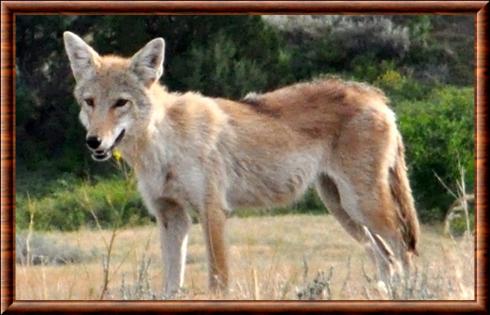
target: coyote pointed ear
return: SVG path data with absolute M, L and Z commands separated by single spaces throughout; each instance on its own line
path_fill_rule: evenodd
M 93 49 L 87 44 L 78 36 L 73 33 L 67 31 L 63 33 L 65 49 L 71 64 L 72 71 L 74 76 L 77 81 L 84 77 L 94 75 L 97 67 L 100 61 L 100 57 L 94 49 Z
M 146 87 L 150 87 L 153 83 L 159 80 L 163 73 L 163 64 L 164 58 L 165 42 L 163 38 L 156 38 L 148 43 L 139 51 L 132 57 L 131 64 L 131 69 L 139 78 L 143 82 Z

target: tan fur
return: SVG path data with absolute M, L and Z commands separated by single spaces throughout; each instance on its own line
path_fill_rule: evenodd
M 124 138 L 118 145 L 125 160 L 135 169 L 139 190 L 150 212 L 156 216 L 161 229 L 162 251 L 165 262 L 165 293 L 170 296 L 182 286 L 189 218 L 185 212 L 192 208 L 199 211 L 207 245 L 211 289 L 226 289 L 229 278 L 226 244 L 224 236 L 226 213 L 237 207 L 271 207 L 288 204 L 300 198 L 314 182 L 322 200 L 347 231 L 367 248 L 383 279 L 389 281 L 394 261 L 401 260 L 406 267 L 409 254 L 416 251 L 419 230 L 417 218 L 407 177 L 401 138 L 396 126 L 394 114 L 387 105 L 387 100 L 382 92 L 365 84 L 329 79 L 297 84 L 261 95 L 251 94 L 241 101 L 205 97 L 197 93 L 171 94 L 157 82 L 163 71 L 163 39 L 153 40 L 129 60 L 113 56 L 101 57 L 73 33 L 65 34 L 65 44 L 77 82 L 74 94 L 81 105 L 80 117 L 89 134 L 103 137 L 102 150 L 111 150 L 116 137 L 124 130 Z M 119 98 L 128 99 L 128 104 L 120 109 L 111 105 Z M 87 95 L 94 98 L 96 104 L 92 109 L 83 102 Z
M 403 238 L 408 250 L 418 255 L 417 249 L 417 245 L 420 233 L 417 215 L 414 205 L 414 201 L 411 192 L 410 186 L 406 175 L 407 169 L 405 164 L 403 143 L 400 134 L 397 139 L 398 148 L 397 149 L 397 158 L 394 166 L 390 171 L 390 186 L 392 190 L 392 196 L 398 205 L 397 209 L 399 218 L 399 223 L 401 227 Z

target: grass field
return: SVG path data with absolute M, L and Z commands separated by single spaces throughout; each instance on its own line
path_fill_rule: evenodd
M 207 270 L 204 244 L 200 225 L 193 225 L 189 242 L 185 287 L 177 298 L 182 299 L 375 299 L 385 298 L 406 299 L 474 299 L 474 249 L 472 240 L 453 240 L 441 234 L 436 227 L 423 226 L 420 248 L 420 256 L 416 259 L 417 271 L 411 280 L 400 284 L 389 296 L 381 294 L 372 278 L 374 269 L 361 246 L 353 241 L 342 229 L 332 216 L 294 215 L 267 217 L 230 218 L 227 227 L 230 250 L 232 281 L 228 295 L 210 296 L 207 290 Z M 74 248 L 81 253 L 78 263 L 55 264 L 42 260 L 37 264 L 18 263 L 16 267 L 16 299 L 161 299 L 162 275 L 158 232 L 155 225 L 114 231 L 108 230 L 82 230 L 75 232 L 52 232 L 41 235 L 55 246 Z M 111 253 L 107 250 L 113 238 Z M 40 235 L 33 234 L 31 240 Z

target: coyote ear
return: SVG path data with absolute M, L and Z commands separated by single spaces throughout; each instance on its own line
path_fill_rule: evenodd
M 131 69 L 139 78 L 144 84 L 147 88 L 155 82 L 159 80 L 163 73 L 163 64 L 164 58 L 165 42 L 163 38 L 156 38 L 148 43 L 139 51 L 132 57 L 131 64 Z
M 73 33 L 67 31 L 63 33 L 65 49 L 71 64 L 72 71 L 74 76 L 77 81 L 81 78 L 86 76 L 95 75 L 95 70 L 98 65 L 100 61 L 100 57 L 94 49 L 93 49 L 87 44 L 78 36 Z

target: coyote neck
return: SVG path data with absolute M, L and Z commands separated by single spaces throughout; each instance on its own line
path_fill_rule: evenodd
M 136 173 L 151 171 L 153 170 L 148 169 L 157 165 L 163 166 L 168 164 L 169 155 L 166 148 L 169 144 L 165 142 L 172 140 L 172 129 L 166 121 L 166 117 L 165 113 L 169 103 L 175 99 L 176 95 L 167 92 L 166 89 L 158 84 L 154 84 L 148 94 L 152 104 L 148 120 L 146 126 L 141 126 L 141 131 L 137 136 L 133 136 L 121 149 L 124 158 Z

